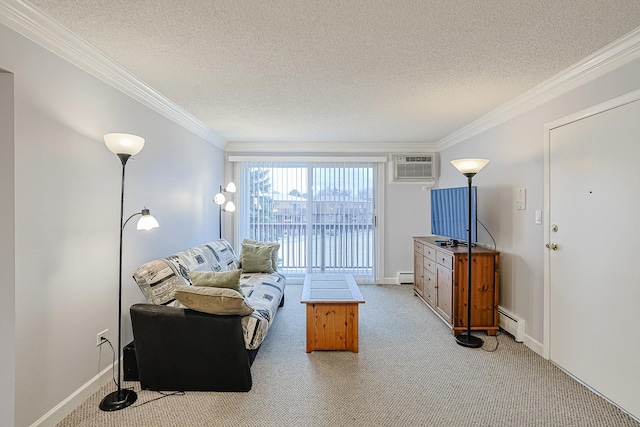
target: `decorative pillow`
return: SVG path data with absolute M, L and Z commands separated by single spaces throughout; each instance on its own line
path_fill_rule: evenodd
M 280 244 L 276 242 L 265 242 L 257 241 L 249 239 L 244 239 L 242 243 L 243 245 L 248 244 L 261 247 L 268 247 L 271 249 L 271 253 L 272 267 L 274 271 L 277 271 L 278 257 L 278 252 L 280 248 Z
M 145 263 L 136 270 L 133 275 L 134 279 L 140 288 L 143 294 L 149 303 L 163 305 L 171 303 L 174 299 L 173 295 L 176 286 L 185 285 L 191 285 L 186 269 L 180 263 L 177 257 L 168 257 Z
M 248 244 L 242 244 L 241 261 L 241 268 L 243 273 L 273 273 L 274 271 L 272 265 L 271 248 L 266 246 L 259 246 Z
M 232 289 L 202 286 L 177 286 L 175 293 L 175 297 L 180 303 L 189 308 L 198 311 L 211 314 L 226 315 L 239 315 L 243 316 L 251 314 L 254 310 L 246 302 L 242 294 Z
M 215 262 L 213 263 L 214 267 L 209 269 L 211 271 L 228 271 L 238 269 L 238 258 L 228 242 L 222 238 L 202 246 L 204 252 L 208 253 L 209 255 Z
M 188 273 L 191 281 L 194 286 L 204 286 L 222 288 L 229 288 L 242 293 L 239 282 L 241 273 L 241 270 L 232 270 L 225 272 L 198 272 L 192 271 Z

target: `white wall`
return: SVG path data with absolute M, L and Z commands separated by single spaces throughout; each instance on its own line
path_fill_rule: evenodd
M 108 328 L 108 337 L 115 343 L 117 336 L 118 235 L 121 163 L 102 143 L 102 135 L 109 132 L 135 133 L 146 138 L 144 150 L 127 164 L 125 216 L 147 206 L 159 221 L 161 228 L 148 232 L 136 232 L 135 224 L 127 226 L 124 235 L 123 344 L 132 339 L 128 310 L 129 305 L 145 300 L 130 276 L 133 270 L 145 261 L 212 240 L 217 237 L 217 209 L 211 201 L 223 176 L 223 154 L 219 149 L 0 24 L 0 67 L 15 75 L 15 257 L 15 333 L 16 337 L 15 402 L 15 426 L 31 425 L 95 377 L 111 360 L 110 350 L 104 345 L 101 355 L 95 343 L 97 333 Z M 0 224 L 12 218 L 3 209 Z M 2 187 L 3 206 L 10 193 Z M 3 246 L 1 252 L 11 254 L 11 249 Z
M 15 353 L 15 209 L 14 184 L 14 158 L 13 75 L 0 70 L 0 237 L 0 275 L 0 328 L 0 354 L 0 426 L 10 426 L 14 425 Z
M 413 252 L 413 236 L 428 236 L 431 230 L 430 219 L 430 191 L 422 191 L 422 184 L 398 184 L 388 183 L 388 178 L 385 188 L 385 203 L 384 208 L 385 214 L 384 267 L 383 276 L 387 283 L 396 283 L 397 272 L 413 272 L 414 257 Z
M 486 157 L 492 162 L 473 179 L 478 188 L 479 218 L 491 232 L 497 241 L 497 248 L 501 253 L 501 304 L 526 320 L 526 334 L 536 347 L 543 342 L 543 325 L 544 243 L 544 225 L 535 225 L 533 212 L 544 207 L 544 124 L 612 98 L 640 88 L 640 59 L 595 80 L 501 125 L 441 152 L 441 187 L 466 186 L 466 179 L 449 164 L 452 159 L 466 157 Z M 517 188 L 527 188 L 527 201 L 526 210 L 515 210 L 515 192 Z M 482 243 L 491 244 L 490 239 L 483 233 L 478 235 Z M 611 188 L 611 191 L 624 191 L 621 183 L 621 189 Z M 606 151 L 606 141 L 602 141 L 602 149 Z

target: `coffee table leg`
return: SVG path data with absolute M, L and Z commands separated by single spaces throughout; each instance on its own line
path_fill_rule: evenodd
M 313 304 L 306 303 L 306 352 L 309 353 L 315 350 L 315 331 L 314 308 Z
M 359 320 L 358 315 L 358 304 L 353 304 L 351 312 L 352 317 L 351 319 L 351 323 L 348 327 L 351 329 L 352 343 L 352 348 L 351 348 L 354 353 L 359 353 L 358 342 L 359 342 L 358 337 L 358 324 Z

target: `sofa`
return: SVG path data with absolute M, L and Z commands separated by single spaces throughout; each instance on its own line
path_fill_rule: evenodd
M 130 309 L 139 379 L 142 389 L 173 391 L 248 391 L 252 388 L 251 366 L 280 306 L 284 304 L 285 277 L 276 271 L 278 244 L 244 241 L 240 259 L 226 240 L 221 239 L 213 242 L 145 263 L 134 272 L 133 277 L 147 300 L 145 304 L 134 304 Z M 240 291 L 224 288 L 197 286 L 196 278 L 212 276 L 238 276 Z M 258 268 L 250 255 L 259 257 Z M 246 269 L 242 269 L 243 256 Z M 205 304 L 198 303 L 204 297 Z

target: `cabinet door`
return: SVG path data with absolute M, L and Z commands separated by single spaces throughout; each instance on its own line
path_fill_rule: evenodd
M 495 301 L 495 267 L 494 256 L 485 256 L 473 255 L 472 258 L 472 322 L 471 326 L 481 329 L 484 327 L 497 327 L 496 320 L 497 307 Z M 468 275 L 467 256 L 461 256 L 457 258 L 455 282 L 456 293 L 455 298 L 456 309 L 455 310 L 455 322 L 454 326 L 463 327 L 467 327 L 467 279 Z
M 422 254 L 414 251 L 414 290 L 423 297 L 424 291 L 424 258 Z
M 437 295 L 436 308 L 438 312 L 447 322 L 451 324 L 452 304 L 452 270 L 438 264 L 437 269 L 437 290 L 436 288 Z
M 424 288 L 424 292 L 423 296 L 426 301 L 431 307 L 435 309 L 436 307 L 437 296 L 436 291 L 437 287 L 436 280 L 437 273 L 429 271 L 425 266 L 424 273 L 423 282 Z M 426 258 L 424 263 L 426 264 L 428 260 Z
M 497 312 L 495 293 L 495 260 L 493 256 L 473 256 L 472 273 L 473 286 L 472 289 L 472 326 L 488 327 L 497 326 L 495 313 Z

